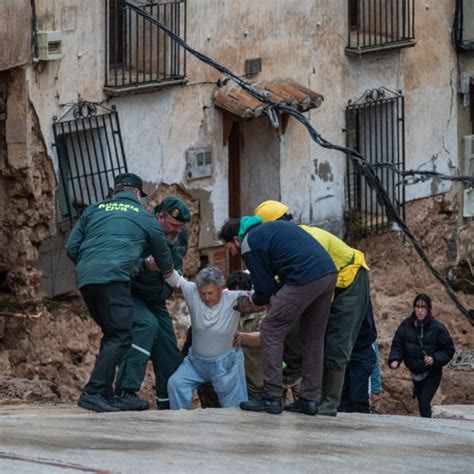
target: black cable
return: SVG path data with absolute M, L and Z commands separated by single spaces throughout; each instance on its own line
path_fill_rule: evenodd
M 462 49 L 462 45 L 463 41 L 462 39 L 463 35 L 462 26 L 463 21 L 462 0 L 456 0 L 455 10 L 452 31 L 452 38 L 453 44 L 456 50 Z
M 474 327 L 474 310 L 469 310 L 463 306 L 456 294 L 442 274 L 432 265 L 425 252 L 407 225 L 401 217 L 374 171 L 363 155 L 356 151 L 345 147 L 333 144 L 323 138 L 300 111 L 286 105 L 271 101 L 271 93 L 257 89 L 223 66 L 217 63 L 207 56 L 195 50 L 165 25 L 133 3 L 124 0 L 123 6 L 129 8 L 164 31 L 184 49 L 203 62 L 217 70 L 236 83 L 243 89 L 251 95 L 267 105 L 267 114 L 271 120 L 276 111 L 290 115 L 297 119 L 307 130 L 313 140 L 319 145 L 324 148 L 339 151 L 350 156 L 357 171 L 364 176 L 370 188 L 375 191 L 378 201 L 384 208 L 388 219 L 396 223 L 411 242 L 417 253 L 435 277 L 444 287 L 457 308 L 468 320 Z M 435 173 L 433 172 L 411 172 L 415 173 Z

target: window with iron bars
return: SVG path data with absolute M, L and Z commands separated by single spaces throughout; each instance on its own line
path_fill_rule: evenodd
M 359 56 L 367 53 L 389 49 L 397 49 L 415 46 L 415 0 L 348 0 L 348 43 L 346 49 L 346 54 Z
M 128 8 L 122 0 L 106 0 L 106 78 L 104 90 L 110 95 L 119 95 L 131 92 L 151 90 L 170 85 L 186 83 L 186 59 L 185 52 L 169 35 L 145 18 Z M 139 1 L 132 2 L 139 6 L 147 13 L 165 25 L 184 40 L 186 35 L 186 0 Z
M 58 193 L 58 221 L 68 220 L 72 224 L 89 204 L 106 199 L 110 194 L 113 187 L 114 176 L 127 171 L 127 164 L 120 129 L 118 114 L 115 109 L 108 109 L 92 103 L 83 102 L 76 104 L 62 119 L 54 121 L 53 128 L 58 159 L 59 178 Z M 98 106 L 103 113 L 97 114 Z M 68 115 L 73 115 L 73 119 L 67 119 Z
M 401 92 L 395 93 L 383 88 L 366 91 L 361 98 L 354 102 L 350 101 L 346 109 L 346 141 L 348 147 L 357 151 L 363 155 L 369 163 L 377 165 L 374 171 L 400 214 L 404 217 L 405 189 L 393 168 L 400 170 L 405 170 L 404 98 Z M 391 224 L 387 218 L 384 207 L 378 202 L 376 192 L 369 187 L 364 176 L 357 171 L 349 157 L 347 157 L 346 186 L 346 210 L 345 215 L 346 237 L 351 240 L 355 240 L 370 235 L 383 233 L 391 230 Z
M 474 2 L 471 0 L 456 0 L 456 4 L 453 24 L 452 35 L 454 45 L 458 51 L 470 51 L 474 50 Z

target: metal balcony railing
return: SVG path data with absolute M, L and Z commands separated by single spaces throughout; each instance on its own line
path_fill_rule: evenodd
M 348 0 L 348 43 L 346 49 L 346 54 L 359 55 L 376 51 L 414 46 L 415 42 L 415 0 Z
M 185 82 L 186 64 L 185 51 L 163 31 L 124 5 L 122 0 L 106 0 L 106 81 L 104 89 L 111 95 L 116 95 L 140 89 L 145 89 Z M 150 15 L 165 25 L 184 40 L 186 36 L 186 0 L 163 0 L 159 1 L 133 2 Z

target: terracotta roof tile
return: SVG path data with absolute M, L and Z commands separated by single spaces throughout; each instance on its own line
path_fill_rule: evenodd
M 294 107 L 303 112 L 320 106 L 323 100 L 323 96 L 293 80 L 280 80 L 276 81 L 255 84 L 256 89 L 265 90 L 271 93 L 270 99 L 279 104 L 283 104 Z M 264 111 L 265 105 L 239 87 L 233 85 L 228 87 L 218 89 L 214 97 L 216 107 L 220 108 L 242 118 L 247 119 L 260 116 Z

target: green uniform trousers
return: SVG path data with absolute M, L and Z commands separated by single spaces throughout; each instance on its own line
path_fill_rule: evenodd
M 365 268 L 360 268 L 352 284 L 348 287 L 344 289 L 336 288 L 326 332 L 324 361 L 326 369 L 344 370 L 351 357 L 352 351 L 368 309 L 370 293 L 370 286 L 368 272 Z
M 167 387 L 168 379 L 176 370 L 182 362 L 182 357 L 177 347 L 177 342 L 171 319 L 165 302 L 147 305 L 142 300 L 133 297 L 134 311 L 132 334 L 132 347 L 121 364 L 116 382 L 116 389 L 135 392 L 139 390 L 145 376 L 148 359 L 152 361 L 155 375 L 156 393 L 158 403 L 168 401 Z

